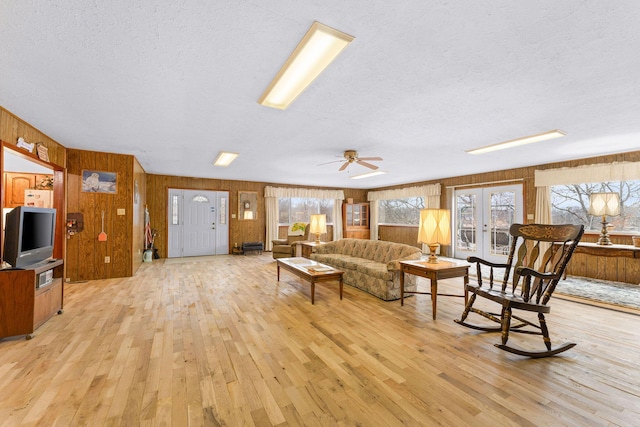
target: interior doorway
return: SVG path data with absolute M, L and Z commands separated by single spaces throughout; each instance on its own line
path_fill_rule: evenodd
M 229 223 L 228 209 L 229 193 L 224 191 L 194 190 L 169 189 L 168 210 L 168 258 L 229 254 Z
M 470 256 L 476 256 L 489 261 L 500 263 L 506 261 L 510 243 L 509 229 L 512 223 L 523 223 L 523 188 L 522 184 L 513 185 L 455 190 L 454 202 L 454 232 L 455 238 L 454 257 L 464 259 Z

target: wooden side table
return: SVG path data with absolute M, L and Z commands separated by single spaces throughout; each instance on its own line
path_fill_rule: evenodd
M 465 286 L 469 283 L 468 272 L 470 265 L 466 262 L 449 259 L 445 260 L 439 259 L 438 263 L 429 263 L 425 260 L 407 261 L 400 261 L 401 268 L 400 277 L 401 305 L 404 305 L 404 294 L 430 294 L 432 301 L 432 311 L 433 319 L 436 320 L 437 304 L 437 295 L 445 296 L 464 297 L 466 306 L 468 296 L 466 290 L 464 295 L 444 294 L 438 294 L 437 289 L 438 279 L 445 279 L 459 277 L 463 277 Z M 405 274 L 409 274 L 430 279 L 431 285 L 431 292 L 404 291 L 404 278 Z
M 300 254 L 296 254 L 296 256 L 301 256 L 306 258 L 310 258 L 312 251 L 313 253 L 313 248 L 324 244 L 327 242 L 323 242 L 317 243 L 314 241 L 301 241 L 303 242 L 298 242 L 297 249 L 300 249 Z

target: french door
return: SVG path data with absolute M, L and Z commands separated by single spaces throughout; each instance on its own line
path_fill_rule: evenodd
M 169 189 L 168 212 L 168 258 L 228 254 L 229 246 L 228 203 L 229 197 L 227 192 L 196 190 Z
M 455 241 L 454 254 L 456 258 L 465 259 L 469 256 L 476 256 L 492 262 L 505 262 L 507 257 L 510 243 L 509 229 L 512 223 L 523 223 L 523 189 L 522 184 L 505 186 L 467 189 L 460 189 L 455 191 L 454 205 L 455 217 Z

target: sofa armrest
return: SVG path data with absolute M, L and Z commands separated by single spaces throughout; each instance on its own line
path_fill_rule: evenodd
M 421 258 L 422 254 L 421 252 L 416 252 L 416 253 L 397 259 L 387 262 L 387 271 L 399 271 L 401 267 L 400 266 L 400 261 L 411 260 L 417 260 Z
M 275 245 L 288 245 L 288 240 L 284 239 L 275 239 L 277 240 L 272 240 L 272 244 Z
M 400 265 L 399 260 L 393 260 L 388 262 L 387 261 L 386 267 L 387 265 L 387 271 L 393 271 L 400 270 Z

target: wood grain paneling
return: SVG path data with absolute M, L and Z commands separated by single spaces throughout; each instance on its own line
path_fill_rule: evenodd
M 140 210 L 145 205 L 134 206 L 134 185 L 136 175 L 142 182 L 144 178 L 142 168 L 134 169 L 134 156 L 68 149 L 68 212 L 82 213 L 84 218 L 84 230 L 71 236 L 67 244 L 67 277 L 72 281 L 77 281 L 131 276 L 137 263 L 133 258 L 140 246 L 143 223 L 140 218 Z M 81 192 L 82 170 L 91 170 L 113 172 L 117 173 L 117 194 Z M 107 234 L 107 242 L 99 242 L 97 238 L 102 228 L 101 213 L 105 211 L 104 230 Z M 124 215 L 118 215 L 118 209 L 124 209 Z M 105 263 L 105 257 L 110 257 L 110 263 Z M 137 226 L 137 234 L 133 229 Z
M 0 108 L 0 139 L 11 145 L 16 145 L 19 137 L 22 137 L 30 143 L 41 143 L 48 148 L 48 152 L 49 162 L 64 168 L 66 165 L 66 151 L 65 147 L 37 129 L 33 126 L 1 107 Z M 20 151 L 27 151 L 17 148 L 15 148 Z M 33 154 L 35 157 L 35 149 Z
M 135 273 L 142 263 L 142 258 L 145 245 L 144 224 L 146 200 L 146 173 L 136 158 L 133 158 L 133 177 L 134 181 L 133 194 L 133 215 L 132 234 L 133 238 L 132 272 Z
M 266 228 L 264 194 L 264 188 L 269 185 L 295 188 L 300 186 L 258 182 L 195 178 L 147 174 L 147 202 L 151 216 L 152 226 L 159 231 L 155 241 L 155 245 L 161 257 L 166 257 L 167 233 L 167 201 L 169 188 L 184 189 L 196 189 L 229 192 L 230 233 L 229 252 L 236 242 L 240 247 L 243 242 L 265 242 L 266 236 Z M 237 219 L 238 191 L 252 191 L 258 193 L 257 219 L 250 221 Z M 349 197 L 364 201 L 366 197 L 366 190 L 345 189 L 345 198 Z

